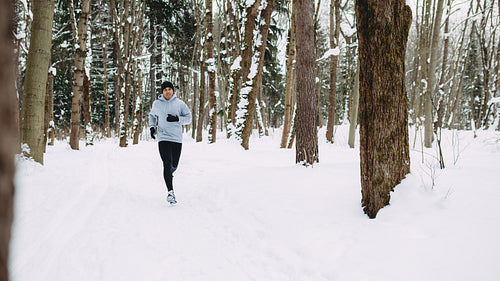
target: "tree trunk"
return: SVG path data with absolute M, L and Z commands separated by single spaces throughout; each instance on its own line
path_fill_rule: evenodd
M 108 138 L 112 137 L 111 136 L 110 113 L 110 112 L 108 92 L 108 84 L 107 61 L 107 46 L 106 42 L 107 38 L 106 28 L 101 28 L 101 42 L 103 53 L 103 93 L 105 101 L 105 136 Z
M 21 124 L 21 143 L 28 145 L 30 150 L 29 154 L 36 161 L 43 164 L 44 141 L 44 108 L 47 77 L 51 56 L 52 29 L 54 9 L 54 0 L 49 0 L 43 1 L 33 1 L 33 19 L 29 51 L 28 55 L 24 85 L 23 100 L 21 112 L 22 119 Z
M 365 213 L 371 218 L 375 218 L 378 211 L 389 203 L 391 190 L 410 172 L 407 111 L 405 81 L 405 62 L 406 46 L 412 15 L 410 8 L 401 0 L 358 0 L 355 5 L 359 43 L 360 83 L 360 156 L 362 195 L 362 205 Z
M 334 139 L 333 138 L 334 127 L 336 122 L 336 116 L 335 112 L 337 95 L 336 94 L 337 73 L 338 55 L 331 55 L 330 68 L 330 83 L 329 94 L 328 115 L 327 130 L 326 134 L 327 142 L 333 143 Z M 334 49 L 338 48 L 339 37 L 340 31 L 340 0 L 331 0 L 330 11 L 330 49 Z
M 357 124 L 358 117 L 359 97 L 359 74 L 360 70 L 359 59 L 358 62 L 355 77 L 353 95 L 351 106 L 350 117 L 350 125 L 348 143 L 350 147 L 350 148 L 354 148 L 355 144 L 355 135 Z
M 44 153 L 47 144 L 53 146 L 54 144 L 54 128 L 53 115 L 54 81 L 54 73 L 49 69 L 46 90 L 45 108 L 44 129 Z
M 253 114 L 252 109 L 248 107 L 250 100 L 249 93 L 250 93 L 252 85 L 245 85 L 246 81 L 251 80 L 256 76 L 248 77 L 251 72 L 254 42 L 255 24 L 261 1 L 262 0 L 257 0 L 253 2 L 246 2 L 245 13 L 246 21 L 244 34 L 244 38 L 241 62 L 241 78 L 243 82 L 243 85 L 240 92 L 239 101 L 236 109 L 241 112 L 238 116 L 235 116 L 235 131 L 237 138 L 241 141 L 241 145 L 246 149 L 248 149 L 248 141 L 253 125 L 253 119 L 248 123 L 248 115 Z M 250 126 L 250 128 L 245 128 L 245 126 Z
M 193 51 L 192 63 L 193 83 L 193 94 L 194 92 L 192 107 L 192 138 L 196 139 L 197 128 L 198 124 L 197 111 L 197 105 L 198 97 L 200 90 L 199 82 L 198 77 L 198 71 L 200 66 L 201 54 L 202 50 L 201 41 L 201 37 L 202 29 L 198 6 L 196 0 L 192 0 L 193 4 L 196 22 L 196 32 L 195 43 Z
M 425 147 L 432 147 L 433 135 L 429 137 L 428 126 L 427 122 L 431 122 L 432 126 L 432 135 L 434 132 L 434 116 L 433 112 L 437 111 L 437 107 L 434 101 L 438 99 L 435 99 L 436 81 L 436 70 L 439 53 L 439 48 L 441 24 L 442 20 L 443 8 L 443 4 L 444 0 L 437 0 L 436 12 L 433 24 L 433 28 L 431 45 L 430 50 L 431 50 L 430 57 L 428 83 L 427 87 L 426 100 L 431 103 L 431 109 L 426 109 L 430 111 L 430 115 L 426 115 L 426 123 L 425 134 L 426 132 L 425 140 L 426 138 Z
M 205 51 L 206 46 L 203 47 L 202 55 L 200 58 L 201 63 L 200 64 L 200 83 L 199 104 L 198 118 L 197 127 L 197 131 L 196 142 L 201 142 L 203 138 L 202 136 L 203 130 L 204 113 L 205 101 L 205 65 L 203 61 L 206 56 L 205 55 Z
M 445 84 L 447 84 L 446 80 L 447 74 L 447 70 L 449 47 L 449 21 L 451 10 L 451 2 L 448 0 L 447 16 L 445 20 L 445 28 L 444 32 L 445 36 L 443 46 L 443 54 L 441 71 L 441 75 L 438 86 L 439 88 L 439 105 L 436 125 L 436 129 L 442 127 L 444 114 L 444 101 L 448 95 L 446 95 L 446 89 Z
M 451 108 L 447 112 L 445 119 L 449 128 L 456 128 L 455 123 L 456 118 L 460 102 L 462 98 L 464 76 L 463 71 L 466 54 L 463 53 L 466 48 L 464 45 L 468 24 L 468 20 L 470 15 L 472 11 L 472 1 L 464 24 L 464 27 L 460 36 L 460 43 L 457 44 L 458 50 L 457 60 L 455 62 L 453 69 L 452 76 L 452 80 L 450 90 L 450 102 L 447 104 L 452 104 Z M 454 86 L 458 84 L 458 87 Z M 456 94 L 453 93 L 456 92 Z
M 214 55 L 213 22 L 213 18 L 212 13 L 213 7 L 212 0 L 206 0 L 206 10 L 205 21 L 207 25 L 206 43 L 206 47 L 207 55 L 205 63 L 207 64 L 208 78 L 208 96 L 210 109 L 209 110 L 209 126 L 208 139 L 209 143 L 216 143 L 217 119 L 217 111 L 215 91 L 215 75 L 216 69 Z
M 296 162 L 305 166 L 312 165 L 316 162 L 319 162 L 319 158 L 317 128 L 317 97 L 315 93 L 315 66 L 314 25 L 313 21 L 314 7 L 314 1 L 306 0 L 294 0 L 294 7 L 297 12 L 295 13 L 296 33 L 297 69 L 297 112 L 296 133 Z
M 86 146 L 94 144 L 93 143 L 92 137 L 91 120 L 91 110 L 90 89 L 90 83 L 89 78 L 85 73 L 84 77 L 83 90 L 83 110 L 85 134 L 85 144 Z
M 485 129 L 489 129 L 488 115 L 488 111 L 489 107 L 488 103 L 490 99 L 490 85 L 491 61 L 491 55 L 490 50 L 493 50 L 491 38 L 486 38 L 487 34 L 487 25 L 489 14 L 488 10 L 493 12 L 494 3 L 492 0 L 491 5 L 492 6 L 488 7 L 486 1 L 484 1 L 482 9 L 481 26 L 478 36 L 479 37 L 481 54 L 483 75 L 483 90 L 484 94 L 481 102 L 481 106 L 480 123 Z
M 292 86 L 294 81 L 293 76 L 294 71 L 293 70 L 294 62 L 296 58 L 295 31 L 295 15 L 293 7 L 292 9 L 292 14 L 290 22 L 290 27 L 288 33 L 287 55 L 286 66 L 286 80 L 284 114 L 284 119 L 282 136 L 281 141 L 280 148 L 287 148 L 287 143 L 290 135 L 290 131 L 292 122 L 293 109 L 292 98 Z
M 253 77 L 251 73 L 243 76 L 245 83 L 245 89 L 249 90 L 248 94 L 242 93 L 242 99 L 247 99 L 247 104 L 243 108 L 239 107 L 240 110 L 244 109 L 246 113 L 241 130 L 241 144 L 245 149 L 249 149 L 249 140 L 253 127 L 253 120 L 257 105 L 257 95 L 260 89 L 262 81 L 262 76 L 264 61 L 264 56 L 266 47 L 271 15 L 274 5 L 274 0 L 268 0 L 265 7 L 262 11 L 260 17 L 261 21 L 260 21 L 258 34 L 261 36 L 261 41 L 257 43 L 251 62 L 252 64 L 251 68 L 257 70 Z M 239 126 L 240 119 L 237 123 L 237 129 Z
M 75 53 L 75 67 L 73 83 L 72 111 L 71 118 L 71 124 L 70 145 L 72 149 L 77 150 L 79 149 L 80 130 L 81 120 L 81 101 L 83 93 L 85 69 L 86 48 L 88 35 L 87 31 L 88 23 L 88 17 L 90 13 L 90 0 L 82 0 L 81 5 L 81 11 L 78 23 L 78 38 L 75 38 L 75 42 L 77 46 Z
M 229 108 L 228 113 L 228 125 L 227 136 L 229 139 L 234 132 L 236 121 L 236 117 L 237 103 L 239 98 L 239 94 L 241 87 L 241 47 L 240 30 L 237 18 L 235 14 L 238 10 L 233 9 L 231 4 L 232 0 L 228 0 L 227 3 L 228 7 L 228 11 L 230 18 L 230 30 L 231 28 L 230 37 L 231 41 L 234 45 L 231 50 L 232 62 L 233 64 L 230 69 L 231 72 L 230 85 Z
M 131 49 L 132 42 L 131 35 L 131 19 L 133 18 L 131 10 L 131 0 L 124 0 L 124 12 L 120 21 L 124 26 L 122 36 L 119 42 L 123 51 L 121 60 L 122 60 L 121 66 L 124 76 L 124 92 L 121 91 L 121 101 L 123 105 L 120 109 L 120 135 L 119 133 L 120 140 L 119 147 L 126 147 L 128 144 L 128 123 L 130 110 L 129 110 L 131 90 Z
M 134 125 L 133 132 L 134 130 L 133 140 L 133 144 L 138 144 L 140 132 L 141 132 L 141 119 L 142 97 L 142 73 L 140 69 L 137 69 L 137 73 L 136 77 L 137 77 L 135 85 L 136 93 L 137 99 L 136 97 L 135 112 L 134 121 Z
M 423 45 L 423 69 L 422 79 L 425 79 L 426 83 L 424 90 L 423 102 L 424 108 L 424 146 L 428 148 L 432 147 L 433 137 L 433 124 L 432 103 L 432 99 L 429 82 L 430 76 L 435 74 L 431 70 L 429 62 L 430 60 L 430 41 L 429 43 L 431 24 L 430 16 L 431 12 L 431 0 L 425 0 L 425 10 L 423 31 L 422 35 Z
M 12 36 L 14 32 L 12 24 L 14 15 L 13 6 L 13 1 L 5 0 L 0 0 L 0 85 L 3 85 L 0 89 L 0 171 L 0 281 L 9 281 L 9 257 L 12 221 L 13 221 L 14 187 L 15 166 L 14 159 L 14 154 L 16 150 L 16 126 L 15 113 L 17 105 L 15 84 L 16 78 L 15 72 L 13 44 L 14 40 Z M 53 11 L 54 0 L 41 3 L 41 8 L 37 3 L 34 7 L 38 8 L 33 10 L 36 22 L 39 23 L 41 18 L 48 17 L 49 10 Z M 46 33 L 35 35 L 47 40 L 44 35 L 51 35 L 51 28 L 52 21 L 45 22 L 44 26 L 37 25 L 35 28 L 49 27 L 48 29 L 42 30 L 34 29 L 35 33 L 40 32 Z M 39 41 L 37 50 L 41 50 L 46 54 L 48 50 L 42 49 Z M 47 9 L 44 13 L 38 14 L 40 8 Z M 46 68 L 44 72 L 40 72 L 46 76 Z M 48 67 L 49 61 L 44 64 Z M 50 55 L 50 48 L 48 52 Z

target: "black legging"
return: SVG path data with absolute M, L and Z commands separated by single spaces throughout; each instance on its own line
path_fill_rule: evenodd
M 163 169 L 164 179 L 167 186 L 168 191 L 173 190 L 173 173 L 177 168 L 179 160 L 181 154 L 182 144 L 174 142 L 166 141 L 161 141 L 158 143 L 160 155 L 163 162 Z

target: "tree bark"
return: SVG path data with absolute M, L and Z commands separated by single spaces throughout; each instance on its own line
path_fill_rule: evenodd
M 196 142 L 201 142 L 203 138 L 202 136 L 203 132 L 203 123 L 205 115 L 205 65 L 203 61 L 206 56 L 205 54 L 206 50 L 206 44 L 202 49 L 202 54 L 200 58 L 201 63 L 200 64 L 200 83 L 199 104 L 198 118 L 197 127 L 197 131 Z
M 439 53 L 439 48 L 441 24 L 442 21 L 443 7 L 444 0 L 437 0 L 436 12 L 433 24 L 433 28 L 431 44 L 430 51 L 431 49 L 430 57 L 429 70 L 427 90 L 426 97 L 428 103 L 430 99 L 431 106 L 430 115 L 426 115 L 426 119 L 425 140 L 426 138 L 425 147 L 432 147 L 433 136 L 428 136 L 429 133 L 433 134 L 435 130 L 434 129 L 434 116 L 433 112 L 437 110 L 437 106 L 435 103 L 436 77 L 436 69 Z M 432 131 L 428 133 L 428 122 L 431 122 L 432 126 L 431 127 Z
M 227 137 L 230 138 L 233 133 L 236 124 L 236 120 L 235 116 L 237 108 L 237 102 L 239 98 L 239 92 L 241 88 L 241 62 L 236 66 L 231 68 L 230 91 L 229 101 L 228 120 L 228 124 Z M 239 27 L 238 20 L 235 14 L 236 10 L 232 8 L 231 4 L 232 0 L 228 0 L 227 3 L 228 7 L 228 11 L 230 19 L 230 38 L 232 43 L 234 44 L 231 49 L 232 62 L 233 64 L 240 58 L 241 54 L 241 43 Z
M 137 99 L 136 97 L 136 102 L 134 108 L 135 108 L 134 125 L 133 132 L 134 130 L 133 140 L 133 144 L 138 144 L 139 140 L 139 136 L 141 131 L 141 119 L 142 97 L 142 73 L 140 69 L 137 69 L 137 77 L 135 85 L 136 93 Z
M 13 43 L 14 41 L 12 35 L 14 31 L 12 26 L 14 14 L 13 7 L 13 1 L 5 0 L 0 0 L 0 85 L 3 85 L 0 89 L 0 173 L 0 281 L 9 281 L 9 259 L 11 232 L 13 218 L 15 162 L 14 161 L 14 154 L 16 150 L 16 110 L 17 104 L 15 84 L 16 78 L 15 71 Z M 40 3 L 42 7 L 47 9 L 47 13 L 54 1 L 47 1 L 48 3 Z M 51 34 L 51 28 L 47 30 L 42 30 L 46 35 Z M 35 18 L 39 22 L 39 18 L 44 14 L 34 14 Z M 40 7 L 37 3 L 35 11 L 38 12 Z M 45 27 L 50 26 L 46 22 Z M 42 28 L 42 26 L 36 26 L 36 28 Z M 39 72 L 45 74 L 46 78 L 46 72 Z
M 79 149 L 80 130 L 81 120 L 81 105 L 83 93 L 85 69 L 86 48 L 88 35 L 87 31 L 88 23 L 88 17 L 90 13 L 90 0 L 82 0 L 81 5 L 81 11 L 78 23 L 78 38 L 75 38 L 75 42 L 77 46 L 75 54 L 75 67 L 73 83 L 72 111 L 71 118 L 71 124 L 70 145 L 72 149 L 77 150 Z
M 215 91 L 215 73 L 216 71 L 214 55 L 213 22 L 213 18 L 212 14 L 213 7 L 212 0 L 206 0 L 206 10 L 205 21 L 207 25 L 206 44 L 206 48 L 207 56 L 205 59 L 205 63 L 207 64 L 208 78 L 208 85 L 209 113 L 209 128 L 208 137 L 209 143 L 216 143 L 217 111 Z
M 24 84 L 23 100 L 21 112 L 22 119 L 21 124 L 21 143 L 27 144 L 30 150 L 29 154 L 36 161 L 43 164 L 44 141 L 44 108 L 47 79 L 51 56 L 52 29 L 54 9 L 54 0 L 33 1 L 33 19 L 29 50 L 26 69 L 26 74 Z
M 107 46 L 106 42 L 107 38 L 107 29 L 103 27 L 101 29 L 101 42 L 103 54 L 103 93 L 105 101 L 105 136 L 109 138 L 111 136 L 110 113 L 109 101 L 108 92 L 108 84 L 107 61 Z M 102 10 L 101 13 L 103 12 Z
M 338 55 L 331 55 L 330 62 L 330 81 L 329 96 L 328 113 L 327 130 L 326 134 L 327 142 L 333 143 L 334 139 L 333 133 L 336 120 L 335 107 L 336 109 L 336 100 L 337 96 L 336 93 L 337 73 Z M 330 11 L 330 49 L 334 49 L 338 48 L 339 37 L 340 31 L 340 0 L 331 0 Z
M 83 125 L 84 123 L 85 140 L 85 144 L 86 146 L 94 144 L 93 143 L 91 136 L 92 132 L 91 127 L 91 109 L 90 88 L 90 83 L 89 78 L 85 73 L 84 77 L 83 90 L 83 112 L 84 120 Z
M 315 93 L 315 66 L 314 25 L 313 21 L 314 7 L 314 1 L 308 0 L 294 0 L 294 7 L 297 12 L 295 13 L 296 33 L 297 67 L 297 111 L 296 134 L 296 162 L 305 166 L 312 165 L 316 162 L 319 162 L 319 158 L 317 128 L 317 97 Z
M 54 80 L 54 73 L 49 69 L 47 84 L 46 89 L 45 109 L 44 128 L 44 153 L 47 144 L 52 146 L 54 143 L 54 137 L 53 114 Z
M 251 110 L 248 106 L 249 102 L 249 95 L 252 85 L 245 85 L 251 70 L 252 63 L 254 36 L 255 28 L 255 24 L 261 1 L 262 0 L 256 0 L 252 3 L 246 3 L 245 14 L 246 19 L 242 55 L 240 66 L 241 64 L 241 78 L 243 82 L 243 85 L 240 92 L 239 101 L 236 109 L 240 112 L 239 116 L 235 116 L 235 133 L 241 144 L 246 149 L 248 149 L 248 142 L 249 136 L 253 127 L 250 127 L 250 130 L 244 128 L 247 124 L 248 116 Z M 252 118 L 250 126 L 253 126 L 253 120 Z
M 287 54 L 286 69 L 286 77 L 285 98 L 284 119 L 282 136 L 281 141 L 280 148 L 287 148 L 287 144 L 290 134 L 291 127 L 292 121 L 293 110 L 292 97 L 293 82 L 295 81 L 293 78 L 293 72 L 294 62 L 296 58 L 295 30 L 295 15 L 293 7 L 292 10 L 292 14 L 290 22 L 290 26 L 288 34 Z
M 360 162 L 362 193 L 362 205 L 365 213 L 371 218 L 375 218 L 379 210 L 389 203 L 391 190 L 410 172 L 407 109 L 405 83 L 405 62 L 406 46 L 412 15 L 410 8 L 401 0 L 358 0 L 355 5 L 359 43 L 360 77 Z
M 423 44 L 423 69 L 422 79 L 426 79 L 425 80 L 427 84 L 424 88 L 423 102 L 424 112 L 424 146 L 428 148 L 432 147 L 433 137 L 433 125 L 432 102 L 432 97 L 429 90 L 430 86 L 428 82 L 430 76 L 435 74 L 431 70 L 429 62 L 430 60 L 430 44 L 429 40 L 430 36 L 431 22 L 430 18 L 431 10 L 431 0 L 425 0 L 425 10 L 423 30 L 422 36 Z
M 252 60 L 252 68 L 256 68 L 256 72 L 254 76 L 244 75 L 243 78 L 245 82 L 245 88 L 250 88 L 247 97 L 248 102 L 245 108 L 238 108 L 246 110 L 246 114 L 245 119 L 242 125 L 241 136 L 241 144 L 245 149 L 249 149 L 249 140 L 253 127 L 253 121 L 257 106 L 257 96 L 261 86 L 264 61 L 264 56 L 266 47 L 271 15 L 274 5 L 274 0 L 268 0 L 265 8 L 261 11 L 259 29 L 258 33 L 261 37 L 255 48 Z
M 131 19 L 133 18 L 131 8 L 131 0 L 123 0 L 124 7 L 121 7 L 125 10 L 121 16 L 120 22 L 124 26 L 122 36 L 119 41 L 119 45 L 123 52 L 121 53 L 122 57 L 120 66 L 124 75 L 124 92 L 120 90 L 121 102 L 123 105 L 120 109 L 120 131 L 119 136 L 120 140 L 119 147 L 126 147 L 128 144 L 128 125 L 130 110 L 129 110 L 131 90 L 131 49 L 132 42 L 131 33 Z
M 359 99 L 359 77 L 360 67 L 359 62 L 358 60 L 357 69 L 355 75 L 355 77 L 353 95 L 351 106 L 350 117 L 350 127 L 348 141 L 350 148 L 354 148 L 355 144 L 355 135 L 357 124 L 358 117 Z

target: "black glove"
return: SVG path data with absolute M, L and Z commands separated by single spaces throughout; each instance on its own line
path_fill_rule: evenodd
M 157 139 L 155 137 L 156 131 L 154 127 L 151 127 L 150 130 L 151 134 L 151 138 L 153 139 Z
M 179 117 L 178 116 L 174 116 L 170 114 L 168 114 L 167 121 L 170 122 L 177 122 L 179 121 Z

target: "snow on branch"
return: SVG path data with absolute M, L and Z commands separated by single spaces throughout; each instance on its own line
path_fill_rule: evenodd
M 340 50 L 338 46 L 334 49 L 330 49 L 326 52 L 325 53 L 321 58 L 317 59 L 317 61 L 321 61 L 328 58 L 333 55 L 334 56 L 339 56 L 340 52 Z

